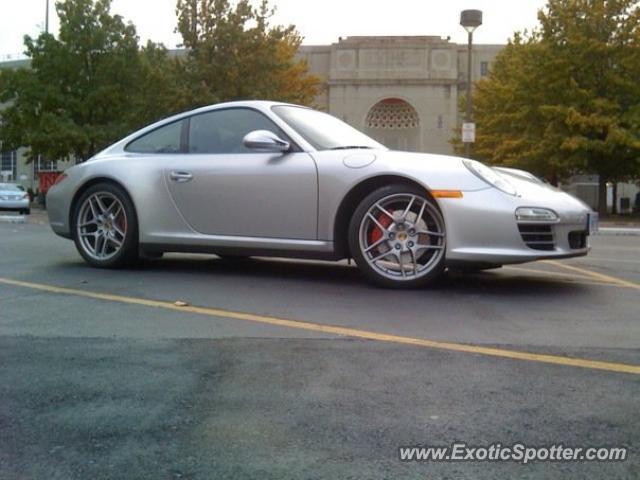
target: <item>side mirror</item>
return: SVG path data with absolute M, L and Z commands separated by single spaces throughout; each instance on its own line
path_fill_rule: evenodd
M 282 153 L 287 151 L 291 148 L 289 142 L 281 139 L 273 133 L 267 130 L 258 130 L 248 133 L 243 140 L 243 144 L 248 148 L 255 151 L 273 153 L 277 152 Z

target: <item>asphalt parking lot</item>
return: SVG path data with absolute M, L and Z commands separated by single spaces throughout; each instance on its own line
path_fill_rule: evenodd
M 102 271 L 86 268 L 70 242 L 52 235 L 43 217 L 34 216 L 28 224 L 0 224 L 0 479 L 166 478 L 214 479 L 463 478 L 639 478 L 640 466 L 640 236 L 594 236 L 591 256 L 559 262 L 542 262 L 471 275 L 450 274 L 437 286 L 426 290 L 388 291 L 368 286 L 354 267 L 344 264 L 267 259 L 228 262 L 212 256 L 169 255 L 132 270 Z M 630 449 L 625 462 L 516 463 L 476 462 L 443 463 L 398 461 L 398 446 L 447 445 L 457 440 L 475 445 L 524 443 L 528 445 L 623 446 Z

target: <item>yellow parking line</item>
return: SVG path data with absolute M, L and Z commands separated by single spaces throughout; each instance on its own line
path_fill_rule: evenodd
M 582 268 L 555 261 L 549 260 L 544 262 L 561 268 L 586 275 L 598 280 L 615 284 L 619 286 L 640 290 L 640 284 L 608 275 Z
M 606 262 L 634 264 L 640 264 L 640 260 L 633 260 L 622 258 L 618 258 L 598 257 L 590 256 L 586 257 L 576 260 L 581 261 L 595 261 Z
M 509 271 L 529 273 L 536 274 L 543 277 L 547 277 L 551 276 L 560 278 L 560 280 L 569 281 L 572 283 L 579 283 L 591 285 L 604 285 L 608 286 L 621 287 L 621 285 L 609 281 L 605 282 L 600 280 L 596 281 L 593 277 L 585 275 L 578 275 L 560 272 L 547 271 L 527 268 L 508 266 L 503 267 L 505 271 Z
M 0 277 L 0 283 L 8 285 L 33 289 L 53 293 L 91 298 L 101 300 L 130 304 L 229 319 L 247 321 L 276 326 L 371 340 L 451 351 L 469 353 L 527 361 L 631 374 L 640 374 L 640 366 L 636 365 L 625 364 L 526 352 L 417 338 L 408 337 L 386 334 L 363 330 L 287 319 L 213 308 L 192 306 L 179 306 L 169 302 L 152 300 L 141 298 L 94 292 L 21 281 Z

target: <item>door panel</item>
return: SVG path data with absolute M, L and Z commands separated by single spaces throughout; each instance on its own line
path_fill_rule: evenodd
M 259 153 L 186 154 L 173 156 L 174 162 L 163 171 L 171 195 L 181 214 L 194 230 L 204 234 L 281 238 L 313 240 L 317 239 L 317 170 L 313 159 L 306 152 L 281 154 Z

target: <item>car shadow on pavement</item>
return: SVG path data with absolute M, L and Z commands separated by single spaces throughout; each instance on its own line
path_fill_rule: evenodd
M 219 279 L 240 279 L 254 283 L 279 281 L 298 285 L 311 284 L 317 287 L 324 283 L 326 287 L 342 291 L 346 288 L 355 292 L 362 290 L 385 290 L 368 283 L 354 264 L 284 259 L 270 258 L 224 259 L 216 257 L 171 256 L 167 258 L 145 261 L 138 271 L 150 274 L 163 274 L 172 273 L 191 276 L 215 276 Z M 404 292 L 443 292 L 495 294 L 501 296 L 507 294 L 528 297 L 536 295 L 564 295 L 589 291 L 593 286 L 566 279 L 534 275 L 506 273 L 500 270 L 471 273 L 446 272 L 437 282 L 429 286 Z

